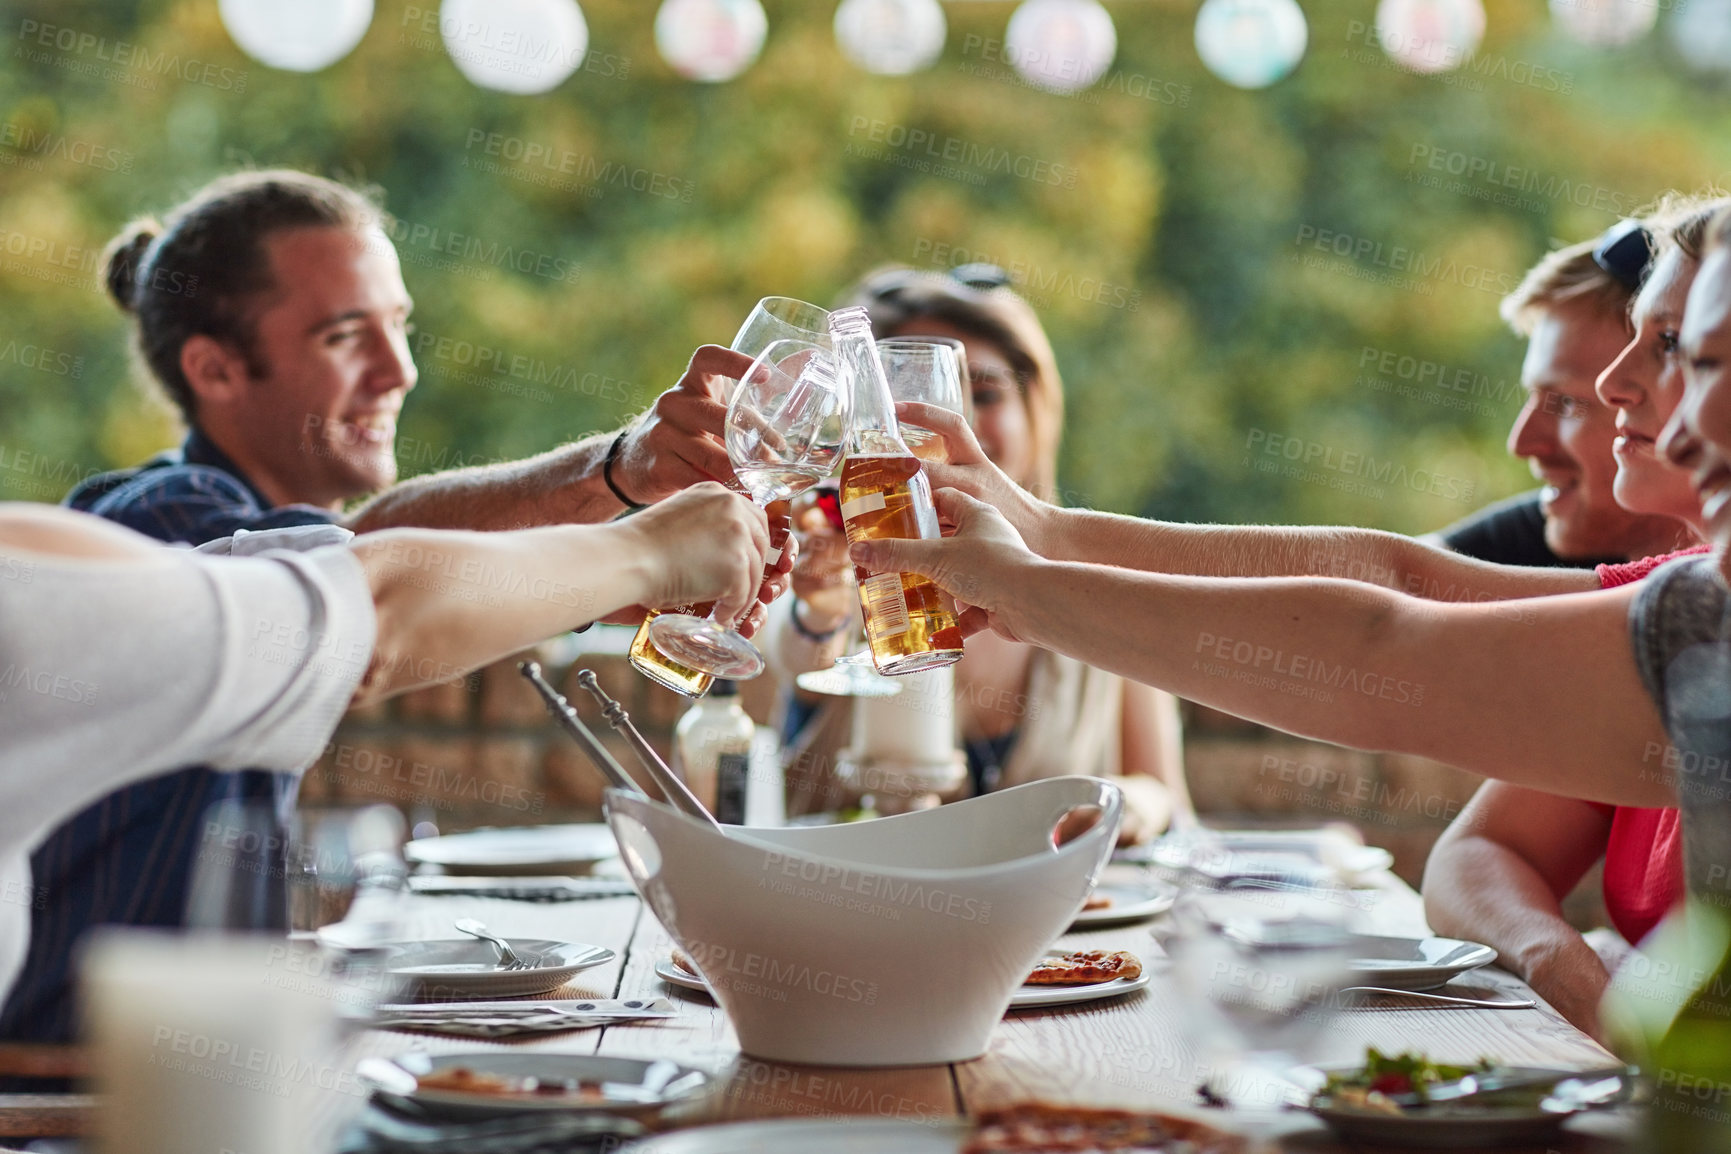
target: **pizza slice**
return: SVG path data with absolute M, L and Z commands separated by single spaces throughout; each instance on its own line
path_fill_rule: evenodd
M 1073 985 L 1094 984 L 1121 979 L 1135 979 L 1142 975 L 1141 961 L 1129 951 L 1086 950 L 1045 957 L 1024 982 L 1030 985 Z
M 1139 1151 L 1148 1154 L 1243 1154 L 1244 1140 L 1193 1120 L 1165 1114 L 1031 1102 L 983 1112 L 975 1118 L 975 1129 L 960 1154 L 1080 1154 L 1084 1152 Z

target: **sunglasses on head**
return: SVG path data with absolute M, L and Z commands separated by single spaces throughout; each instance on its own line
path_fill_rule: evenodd
M 1605 232 L 1596 243 L 1592 255 L 1596 264 L 1633 292 L 1639 290 L 1651 266 L 1653 255 L 1653 236 L 1639 220 L 1629 218 L 1618 222 Z

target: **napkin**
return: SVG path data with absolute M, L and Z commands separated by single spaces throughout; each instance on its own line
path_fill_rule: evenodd
M 455 1122 L 433 1118 L 415 1103 L 401 1100 L 383 1101 L 376 1096 L 337 1146 L 335 1154 L 589 1154 L 616 1150 L 622 1141 L 642 1135 L 645 1127 L 630 1119 L 602 1113 L 535 1112 L 506 1115 L 479 1121 Z
M 591 999 L 539 999 L 496 1001 L 385 1004 L 378 1007 L 371 1025 L 376 1028 L 412 1029 L 460 1036 L 490 1038 L 595 1027 L 627 1021 L 676 1017 L 678 1011 L 667 998 L 623 1000 Z

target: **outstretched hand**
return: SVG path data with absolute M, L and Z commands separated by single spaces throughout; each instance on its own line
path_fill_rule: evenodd
M 1041 564 L 1008 520 L 997 509 L 959 490 L 944 487 L 933 494 L 940 520 L 954 530 L 949 536 L 934 540 L 884 539 L 855 543 L 848 554 L 853 562 L 870 572 L 914 572 L 929 578 L 956 601 L 958 623 L 966 637 L 988 627 L 1010 640 L 1026 641 L 1024 613 L 1031 567 Z
M 729 381 L 736 381 L 749 371 L 753 358 L 719 346 L 707 345 L 697 348 L 678 384 L 662 394 L 627 436 L 612 470 L 614 481 L 628 498 L 649 505 L 706 479 L 731 484 L 734 476 L 724 442 Z
M 966 420 L 950 410 L 919 402 L 903 402 L 896 405 L 898 419 L 933 431 L 943 439 L 949 459 L 947 463 L 927 461 L 923 464 L 934 488 L 953 488 L 986 503 L 1000 512 L 1032 550 L 1042 555 L 1043 516 L 1052 508 L 1016 483 L 987 456 Z
M 646 565 L 648 607 L 664 609 L 714 600 L 718 620 L 732 621 L 757 605 L 770 538 L 766 515 L 750 501 L 714 482 L 704 482 L 691 487 L 618 524 L 635 536 Z

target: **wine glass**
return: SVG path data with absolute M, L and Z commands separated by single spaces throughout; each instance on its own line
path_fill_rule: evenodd
M 776 340 L 798 339 L 828 350 L 833 346 L 828 331 L 829 312 L 820 307 L 793 298 L 771 296 L 758 301 L 739 329 L 730 346 L 732 350 L 755 358 Z M 629 648 L 629 662 L 635 669 L 658 684 L 684 696 L 698 698 L 707 693 L 713 680 L 712 675 L 670 660 L 655 648 L 650 635 L 654 622 L 662 614 L 652 609 L 638 628 Z M 773 550 L 768 562 L 773 566 L 780 553 Z
M 828 348 L 799 338 L 773 341 L 755 361 L 735 391 L 726 418 L 726 445 L 736 476 L 760 508 L 804 490 L 832 472 L 840 458 L 845 439 L 850 397 Z M 713 613 L 706 619 L 687 614 L 661 614 L 650 625 L 650 640 L 663 655 L 688 667 L 736 681 L 758 676 L 766 666 L 761 653 L 727 623 L 716 620 Z

